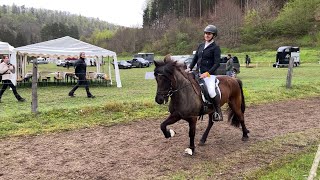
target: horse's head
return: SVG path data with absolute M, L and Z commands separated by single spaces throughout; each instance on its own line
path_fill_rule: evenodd
M 172 92 L 175 81 L 173 75 L 174 69 L 176 65 L 176 61 L 174 61 L 172 60 L 170 55 L 167 55 L 164 60 L 165 61 L 155 61 L 154 64 L 155 64 L 154 75 L 157 82 L 157 93 L 155 99 L 155 100 L 158 104 L 162 104 L 168 102 L 168 98 L 172 95 Z

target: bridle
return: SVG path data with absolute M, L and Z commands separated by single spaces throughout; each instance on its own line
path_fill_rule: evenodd
M 158 73 L 154 76 L 162 76 L 169 80 L 170 82 L 170 87 L 168 90 L 164 90 L 162 91 L 157 90 L 157 95 L 161 95 L 165 97 L 170 97 L 175 93 L 185 88 L 186 87 L 191 85 L 191 83 L 188 83 L 187 85 L 180 87 L 176 89 L 174 87 L 176 83 L 173 84 L 171 79 L 166 76 L 166 75 L 159 73 Z

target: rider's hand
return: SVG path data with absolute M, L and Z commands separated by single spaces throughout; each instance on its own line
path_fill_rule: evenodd
M 202 74 L 201 73 L 200 78 L 205 78 L 210 76 L 211 75 L 207 72 L 206 72 Z
M 190 73 L 191 71 L 190 67 L 189 69 L 188 67 L 185 71 L 185 72 Z

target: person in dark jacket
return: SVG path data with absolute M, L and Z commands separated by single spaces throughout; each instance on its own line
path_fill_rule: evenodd
M 227 76 L 233 77 L 234 75 L 234 64 L 233 66 L 234 62 L 233 58 L 230 53 L 229 55 L 228 53 L 227 57 L 228 61 L 227 59 L 226 66 L 226 75 L 229 75 Z
M 251 60 L 249 56 L 247 54 L 245 58 L 246 67 L 249 67 L 249 65 L 251 62 Z
M 6 55 L 4 55 L 2 61 L 1 59 L 0 68 L 0 76 L 2 76 L 2 87 L 0 91 L 0 101 L 1 103 L 1 98 L 3 94 L 7 88 L 9 86 L 12 90 L 12 91 L 16 98 L 19 102 L 23 102 L 26 100 L 20 96 L 17 91 L 15 86 L 14 85 L 11 80 L 15 72 L 15 66 L 9 63 L 9 57 Z
M 78 88 L 78 87 L 82 85 L 85 86 L 86 91 L 87 93 L 87 97 L 90 98 L 94 98 L 96 97 L 92 95 L 89 90 L 89 84 L 86 78 L 86 68 L 87 66 L 85 60 L 85 53 L 83 52 L 80 53 L 80 58 L 75 64 L 75 74 L 78 78 L 78 82 L 77 83 L 69 93 L 70 98 L 71 97 L 74 97 L 74 93 Z
M 200 44 L 197 49 L 196 53 L 189 67 L 186 71 L 190 71 L 197 63 L 197 70 L 199 71 L 200 77 L 200 78 L 204 79 L 213 75 L 216 75 L 216 72 L 220 64 L 221 51 L 219 46 L 217 45 L 215 41 L 215 37 L 217 36 L 217 31 L 218 33 L 216 26 L 212 25 L 209 25 L 205 27 L 204 32 L 204 38 L 205 42 Z M 223 117 L 220 106 L 220 95 L 215 95 L 215 97 L 211 100 L 216 112 L 213 117 L 213 120 L 218 121 L 222 121 Z

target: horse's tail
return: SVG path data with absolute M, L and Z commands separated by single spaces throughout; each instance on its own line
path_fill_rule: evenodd
M 246 106 L 245 105 L 244 93 L 243 92 L 242 81 L 239 79 L 237 79 L 237 81 L 240 87 L 241 93 L 241 100 L 242 98 L 241 103 L 241 110 L 243 114 L 245 111 Z
M 234 127 L 239 127 L 240 125 L 240 119 L 239 115 L 235 114 L 235 112 L 231 109 L 230 108 L 229 115 L 229 119 L 231 119 L 231 125 L 236 126 Z M 242 81 L 240 79 L 236 79 L 240 87 L 241 95 L 241 109 L 242 115 L 245 111 L 245 101 L 243 91 L 242 85 Z

